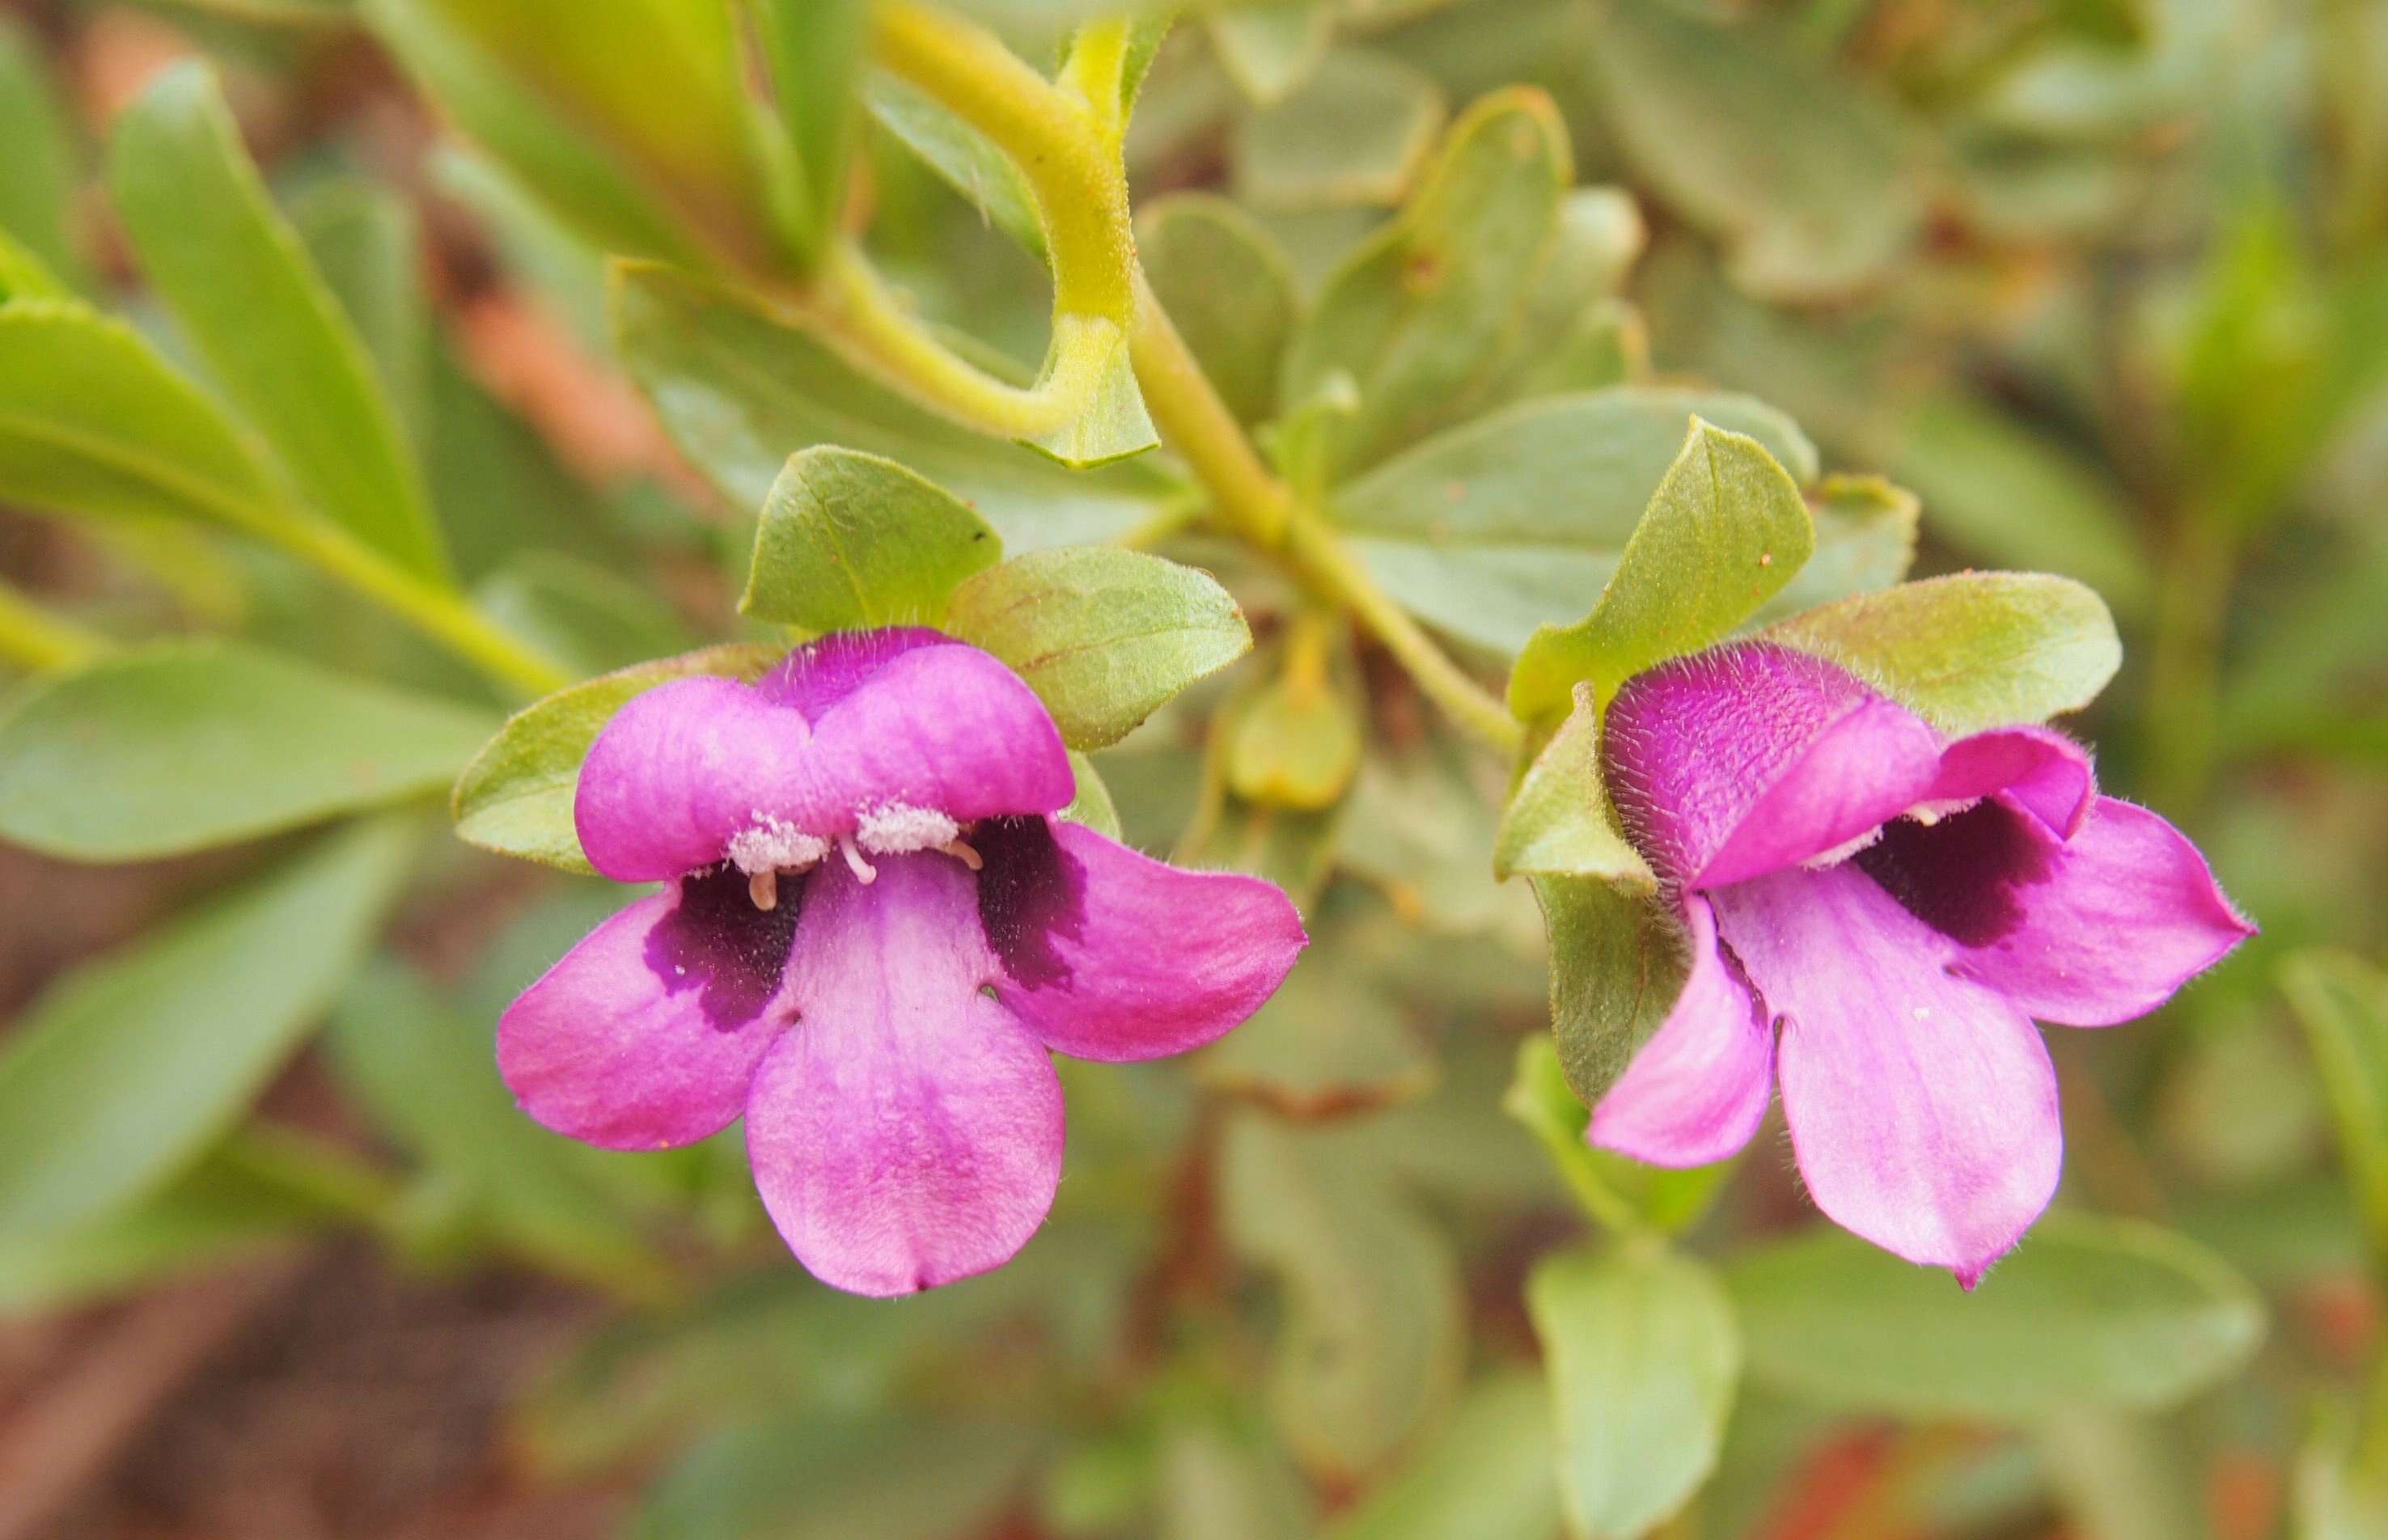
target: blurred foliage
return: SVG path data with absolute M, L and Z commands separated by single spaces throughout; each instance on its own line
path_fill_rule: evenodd
M 997 378 L 1029 378 L 1052 326 L 1036 196 L 981 134 L 865 58 L 860 5 L 43 0 L 0 22 L 0 619 L 17 682 L 0 706 L 0 836 L 54 858 L 117 862 L 222 849 L 159 924 L 48 985 L 0 1040 L 0 1305 L 47 1312 L 346 1232 L 417 1268 L 532 1267 L 602 1293 L 612 1317 L 510 1415 L 539 1473 L 655 1470 L 632 1534 L 692 1540 L 800 1536 L 1407 1540 L 1881 1535 L 2364 1540 L 2388 1534 L 2388 6 L 2359 0 L 1251 0 L 1181 18 L 1142 77 L 1125 142 L 1145 274 L 1230 411 L 1387 595 L 1472 667 L 1506 671 L 1537 756 L 1517 783 L 1444 726 L 1386 650 L 1203 523 L 1192 477 L 1161 454 L 1084 471 L 937 417 L 755 298 L 851 231 L 938 334 Z M 621 895 L 588 876 L 568 818 L 579 756 L 614 707 L 665 677 L 759 670 L 783 630 L 935 617 L 1027 671 L 1084 757 L 1084 817 L 1179 860 L 1264 872 L 1297 896 L 1319 946 L 1254 1021 L 1187 1064 L 1069 1066 L 1071 1163 L 1052 1222 L 1012 1266 L 895 1307 L 834 1295 L 786 1263 L 729 1139 L 645 1157 L 581 1151 L 521 1120 L 487 1052 L 494 1015 Z M 1912 642 L 1873 659 L 1950 728 L 2076 710 L 2129 663 L 2074 727 L 2101 745 L 2101 783 L 2182 823 L 2265 934 L 2149 1023 L 2058 1041 L 2071 1145 L 2060 1212 L 1970 1296 L 1835 1234 L 1807 1231 L 1773 1139 L 1718 1171 L 1656 1175 L 1583 1149 L 1581 1101 L 1623 1064 L 1599 959 L 1558 965 L 1556 1053 L 1529 885 L 1635 946 L 1667 923 L 1608 883 L 1649 877 L 1558 776 L 1594 752 L 1585 707 L 1666 640 L 1602 586 L 1636 567 L 1692 588 L 1718 550 L 1643 515 L 1704 506 L 1676 457 L 1696 412 L 1783 521 L 1750 550 L 1816 549 L 1776 594 L 1716 592 L 1702 622 Z M 255 1110 L 292 1064 L 331 1076 L 370 1139 Z M 1039 68 L 1091 4 L 967 0 Z M 903 558 L 836 605 L 790 604 L 853 538 Z M 464 839 L 566 870 L 540 875 L 425 838 L 418 805 L 453 782 Z M 2219 1469 L 2255 1464 L 2278 1496 L 2252 1520 L 2205 1502 Z M 129 88 L 126 35 L 189 61 Z

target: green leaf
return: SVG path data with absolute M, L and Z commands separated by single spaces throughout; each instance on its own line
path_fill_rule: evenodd
M 19 299 L 0 307 L 0 495 L 25 504 L 79 515 L 197 520 L 255 529 L 290 516 L 270 477 L 224 414 L 128 326 L 76 302 Z
M 368 967 L 348 986 L 333 1011 L 325 1044 L 339 1077 L 383 1127 L 424 1162 L 431 1177 L 448 1184 L 509 1248 L 567 1274 L 619 1284 L 664 1285 L 668 1271 L 617 1204 L 575 1164 L 584 1152 L 527 1121 L 499 1077 L 491 1050 L 491 1024 L 468 1018 L 442 1002 L 421 978 L 398 963 L 383 961 Z M 628 1162 L 635 1155 L 595 1156 Z
M 1300 89 L 1239 119 L 1233 138 L 1235 190 L 1244 201 L 1265 207 L 1298 209 L 1399 202 L 1430 151 L 1448 114 L 1443 93 L 1431 78 L 1397 59 L 1355 47 L 1330 51 Z
M 1595 877 L 1537 875 L 1530 880 L 1543 914 L 1550 949 L 1550 1003 L 1555 1041 L 1568 1084 L 1585 1106 L 1593 1106 L 1624 1071 L 1633 1055 L 1665 1021 L 1687 976 L 1688 945 L 1681 922 L 1658 894 Z
M 700 283 L 658 268 L 629 265 L 618 272 L 614 298 L 618 340 L 631 371 L 677 443 L 735 506 L 761 507 L 793 450 L 830 442 L 898 460 L 979 510 L 1013 552 L 1068 542 L 1107 539 L 1151 518 L 1175 486 L 1145 461 L 1075 474 L 1032 451 L 951 425 L 857 375 L 812 340 L 739 307 Z
M 292 206 L 292 222 L 314 264 L 371 359 L 382 391 L 410 439 L 424 445 L 429 426 L 430 316 L 417 262 L 423 234 L 413 206 L 393 189 L 361 178 L 342 178 L 314 185 Z
M 527 550 L 508 561 L 474 590 L 474 605 L 488 618 L 581 676 L 602 673 L 689 650 L 694 641 L 672 606 L 652 590 L 599 566 L 553 551 Z
M 488 715 L 459 705 L 330 673 L 289 658 L 226 641 L 168 642 L 108 656 L 80 670 L 49 676 L 17 696 L 0 726 L 0 835 L 45 853 L 89 861 L 143 859 L 226 844 L 429 793 L 450 783 L 491 729 Z
M 809 263 L 836 233 L 844 204 L 846 168 L 857 109 L 853 96 L 867 54 L 869 6 L 861 0 L 762 0 L 754 12 L 770 67 L 772 91 L 790 159 L 788 223 L 799 257 Z
M 1918 493 L 1936 536 L 1999 567 L 2055 571 L 2090 585 L 2128 617 L 2143 614 L 2152 603 L 2151 561 L 2124 498 L 2103 472 L 1984 401 L 1945 392 L 1929 397 L 1905 417 L 1887 472 Z
M 863 98 L 874 120 L 981 212 L 987 221 L 1040 258 L 1047 252 L 1043 223 L 1034 193 L 1023 172 L 990 139 L 907 83 L 883 73 L 874 73 L 866 82 Z
M 1456 1262 L 1441 1238 L 1388 1188 L 1381 1167 L 1256 1114 L 1236 1116 L 1226 1131 L 1222 1157 L 1223 1222 L 1238 1253 L 1279 1277 L 1287 1292 L 1287 1320 L 1273 1352 L 1269 1395 L 1273 1411 L 1295 1456 L 1315 1471 L 1348 1478 L 1378 1468 L 1416 1431 L 1454 1387 L 1462 1366 L 1465 1329 Z
M 1137 250 L 1146 277 L 1175 326 L 1230 409 L 1248 426 L 1276 415 L 1276 388 L 1283 353 L 1299 314 L 1300 300 L 1290 265 L 1269 234 L 1232 202 L 1211 195 L 1195 193 L 1166 197 L 1142 208 L 1137 219 Z
M 1114 840 L 1122 839 L 1120 818 L 1108 787 L 1090 757 L 1072 749 L 1067 753 L 1075 781 L 1075 792 L 1071 802 L 1056 816 L 1082 824 Z
M 1307 622 L 1297 619 L 1295 640 L 1283 649 L 1271 679 L 1244 697 L 1232 721 L 1219 724 L 1226 738 L 1226 779 L 1228 789 L 1246 801 L 1308 811 L 1328 808 L 1347 792 L 1360 768 L 1365 728 L 1364 706 L 1341 636 L 1305 636 L 1301 630 Z
M 70 300 L 74 296 L 40 258 L 4 228 L 0 228 L 0 304 L 20 299 Z
M 1559 1480 L 1572 1533 L 1585 1540 L 1638 1540 L 1678 1512 L 1717 1467 L 1739 1374 L 1740 1346 L 1732 1306 L 1711 1269 L 1697 1261 L 1660 1248 L 1626 1245 L 1558 1254 L 1539 1263 L 1526 1282 L 1527 1305 L 1544 1352 L 1554 1401 Z
M 535 703 L 508 719 L 464 768 L 454 783 L 451 804 L 457 837 L 477 847 L 584 874 L 593 872 L 580 848 L 573 818 L 579 767 L 598 734 L 621 706 L 644 691 L 674 679 L 708 675 L 754 680 L 780 659 L 784 649 L 752 643 L 730 643 L 643 664 L 582 682 Z
M 1574 683 L 1589 681 L 1602 707 L 1627 678 L 1670 657 L 1690 653 L 1721 639 L 1791 579 L 1813 552 L 1813 527 L 1794 480 L 1757 440 L 1695 419 L 1681 453 L 1664 476 L 1590 617 L 1572 627 L 1543 627 L 1523 650 L 1510 679 L 1507 700 L 1515 714 L 1532 722 L 1567 709 Z
M 1001 541 L 970 506 L 892 460 L 825 445 L 792 455 L 764 506 L 741 614 L 820 632 L 900 625 L 937 625 L 957 585 L 1001 560 Z
M 149 1288 L 162 1281 L 255 1256 L 261 1250 L 286 1243 L 316 1228 L 316 1215 L 290 1194 L 211 1158 L 144 1202 L 107 1214 L 62 1232 L 0 1236 L 0 1317 L 34 1316 Z
M 1337 430 L 1327 465 L 1335 476 L 1364 467 L 1448 421 L 1454 396 L 1491 360 L 1551 248 L 1572 165 L 1564 130 L 1554 105 L 1538 92 L 1517 88 L 1482 97 L 1457 121 L 1401 215 L 1353 252 L 1328 281 L 1315 309 L 1287 353 L 1281 401 L 1308 401 L 1340 371 L 1358 387 L 1361 409 Z
M 278 1070 L 363 952 L 411 866 L 419 830 L 410 820 L 369 821 L 335 834 L 262 875 L 76 971 L 31 1006 L 0 1056 L 0 1235 L 48 1234 L 89 1223 L 158 1191 L 238 1117 Z
M 1759 296 L 1792 299 L 1833 298 L 1879 277 L 1909 250 L 1923 224 L 1924 188 L 1911 158 L 1908 129 L 1896 109 L 1859 81 L 1825 71 L 1779 28 L 1759 18 L 1721 26 L 1660 0 L 1604 0 L 1586 60 L 1603 117 L 1635 171 L 1690 221 L 1730 244 L 1734 280 Z
M 302 501 L 320 515 L 420 575 L 445 576 L 445 558 L 416 465 L 354 329 L 266 193 L 212 75 L 203 64 L 185 63 L 162 73 L 118 120 L 109 171 L 115 204 L 148 276 L 214 377 L 270 445 Z
M 1040 437 L 1021 441 L 1028 448 L 1048 456 L 1072 471 L 1082 472 L 1134 458 L 1158 446 L 1159 437 L 1147 410 L 1134 369 L 1130 345 L 1125 337 L 1115 338 L 1086 407 L 1064 426 Z
M 1330 1540 L 1549 1540 L 1561 1524 L 1562 1508 L 1552 1460 L 1553 1441 L 1548 1392 L 1534 1375 L 1518 1372 L 1498 1375 L 1471 1389 L 1437 1434 L 1404 1469 L 1378 1485 L 1325 1533 Z
M 965 580 L 951 596 L 947 630 L 1001 659 L 1035 689 L 1072 747 L 1088 751 L 1115 743 L 1181 690 L 1241 656 L 1252 645 L 1249 629 L 1233 598 L 1210 575 L 1144 553 L 1089 545 L 1016 556 Z
M 2388 1256 L 2388 976 L 2349 953 L 2317 949 L 2296 954 L 2280 968 L 2280 983 L 2303 1028 L 2333 1115 L 2341 1156 L 2376 1251 Z
M 1569 1087 L 1556 1047 L 1549 1038 L 1537 1036 L 1519 1043 L 1513 1075 L 1501 1100 L 1501 1111 L 1534 1135 L 1560 1178 L 1570 1188 L 1587 1215 L 1604 1227 L 1645 1228 L 1667 1235 L 1685 1230 L 1706 1213 L 1734 1166 L 1729 1160 L 1692 1168 L 1658 1168 L 1588 1144 L 1586 1138 L 1592 1114 Z
M 1620 831 L 1607 796 L 1599 759 L 1599 710 L 1589 685 L 1575 686 L 1573 709 L 1520 780 L 1503 814 L 1492 855 L 1494 874 L 1504 879 L 1515 873 L 1589 877 L 1646 892 L 1656 891 L 1656 877 Z
M 1252 0 L 1244 4 L 1213 9 L 1203 18 L 1222 69 L 1249 99 L 1263 106 L 1278 102 L 1308 82 L 1325 59 L 1333 39 L 1334 22 L 1329 6 L 1319 0 Z
M 1744 1255 L 1728 1271 L 1728 1287 L 1741 1314 L 1750 1378 L 1823 1406 L 1864 1414 L 2015 1421 L 2087 1407 L 2153 1409 L 2176 1404 L 2238 1369 L 2266 1330 L 2263 1301 L 2224 1261 L 2179 1235 L 2136 1222 L 2057 1213 L 2047 1217 L 1968 1294 L 1937 1270 L 1916 1267 L 1829 1227 Z
M 623 179 L 674 209 L 680 223 L 700 232 L 703 246 L 746 273 L 769 272 L 781 255 L 759 156 L 756 110 L 745 91 L 746 62 L 738 17 L 728 4 L 644 0 L 580 0 L 570 8 L 567 26 L 550 0 L 404 0 L 375 6 L 385 25 L 401 8 L 477 55 L 474 63 L 582 133 Z M 490 138 L 491 150 L 511 160 L 525 123 L 502 145 Z M 535 189 L 545 190 L 543 178 L 525 163 L 516 169 Z M 470 111 L 451 101 L 470 134 L 483 134 Z M 435 77 L 434 95 L 448 97 Z
M 444 12 L 443 0 L 362 0 L 365 12 L 377 35 L 458 128 L 547 209 L 602 249 L 700 266 L 704 259 L 665 201 L 662 189 L 648 185 L 604 144 L 525 83 L 511 77 L 499 59 Z
M 84 272 L 76 248 L 72 221 L 80 157 L 71 124 L 46 68 L 40 43 L 16 20 L 0 16 L 0 144 L 9 147 L 0 161 L 0 235 L 10 235 L 47 269 L 66 278 L 80 278 Z
M 1956 736 L 1995 726 L 2038 721 L 2087 706 L 2118 669 L 2122 653 L 2111 616 L 2098 595 L 2075 581 L 2041 574 L 1968 572 L 1908 583 L 1839 601 L 1769 627 L 1762 637 L 1833 659 Z
M 1889 588 L 1903 579 L 1915 555 L 1921 507 L 1915 495 L 1876 476 L 1835 474 L 1824 477 L 1809 493 L 1815 528 L 1815 552 L 1797 575 L 1759 611 L 1756 618 L 1762 623 L 1795 615 L 1848 596 Z
M 2361 1414 L 2354 1407 L 2326 1403 L 2315 1419 L 2316 1425 L 2293 1468 L 2293 1503 L 2294 1540 L 2379 1540 L 2388 1534 L 2388 1472 L 2366 1468 L 2363 1454 Z M 2375 1406 L 2371 1417 L 2383 1415 Z
M 1534 397 L 1599 388 L 1621 383 L 1646 365 L 1646 346 L 1637 314 L 1615 296 L 1646 243 L 1647 231 L 1639 208 L 1629 194 L 1617 187 L 1571 188 L 1562 198 L 1554 249 L 1534 282 L 1517 324 L 1473 394 L 1471 415 Z
M 1161 1457 L 1159 1540 L 1302 1540 L 1314 1534 L 1313 1499 L 1296 1470 L 1272 1447 L 1197 1423 L 1177 1428 L 1169 1435 Z
M 1752 398 L 1730 393 L 1649 387 L 1624 387 L 1527 401 L 1437 435 L 1335 491 L 1328 507 L 1371 570 L 1398 601 L 1447 632 L 1508 655 L 1517 653 L 1540 627 L 1573 620 L 1613 577 L 1627 541 L 1684 445 L 1694 417 L 1754 438 L 1803 484 L 1816 477 L 1817 451 L 1789 418 Z

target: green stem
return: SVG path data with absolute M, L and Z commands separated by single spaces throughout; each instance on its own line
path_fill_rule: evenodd
M 0 584 L 0 657 L 35 672 L 74 668 L 92 660 L 112 645 L 108 639 L 48 612 L 5 584 Z
M 498 680 L 533 696 L 550 694 L 573 682 L 571 675 L 476 611 L 463 597 L 423 581 L 334 526 L 311 519 L 277 521 L 264 532 L 275 542 L 402 617 Z
M 1136 264 L 1121 142 L 1124 125 L 1116 105 L 1122 35 L 1116 23 L 1096 23 L 1081 32 L 1059 84 L 1044 80 L 986 31 L 908 0 L 894 0 L 881 10 L 873 37 L 877 61 L 994 141 L 1026 176 L 1045 219 L 1056 287 L 1056 348 L 1062 346 L 1064 316 L 1119 321 L 1126 330 L 1144 403 L 1164 442 L 1184 460 L 1208 493 L 1215 521 L 1278 558 L 1316 595 L 1351 610 L 1459 727 L 1505 753 L 1520 747 L 1524 732 L 1501 702 L 1458 668 L 1357 564 L 1327 526 L 1306 511 L 1263 461 L 1142 278 Z M 970 369 L 922 332 L 917 348 L 891 321 L 885 330 L 855 332 L 850 344 L 871 352 L 917 393 L 966 418 L 1013 405 L 959 371 Z M 1015 422 L 992 430 L 1023 437 Z
M 227 1167 L 295 1197 L 310 1207 L 376 1233 L 387 1233 L 402 1189 L 398 1181 L 364 1159 L 321 1137 L 270 1124 L 257 1124 L 232 1133 L 217 1150 L 215 1159 Z
M 1296 573 L 1327 597 L 1349 607 L 1362 624 L 1404 667 L 1422 693 L 1438 705 L 1454 724 L 1493 748 L 1513 756 L 1524 746 L 1525 731 L 1500 699 L 1489 693 L 1437 646 L 1421 627 L 1374 582 L 1340 539 L 1309 510 L 1297 508 L 1287 527 L 1286 555 Z
M 1515 753 L 1523 743 L 1523 729 L 1502 703 L 1466 673 L 1374 581 L 1326 524 L 1298 503 L 1286 485 L 1270 472 L 1149 288 L 1139 279 L 1140 303 L 1132 355 L 1148 410 L 1167 445 L 1179 454 L 1211 495 L 1217 521 L 1277 557 L 1315 594 L 1352 611 L 1366 630 L 1405 668 L 1420 689 L 1462 729 L 1505 753 Z
M 854 363 L 932 406 L 993 435 L 1031 439 L 1060 430 L 1084 414 L 1115 362 L 1135 321 L 1135 261 L 1118 97 L 1125 31 L 1119 22 L 1097 22 L 1083 30 L 1059 83 L 1046 81 L 986 29 L 911 0 L 888 0 L 874 16 L 872 45 L 876 60 L 1010 153 L 1038 204 L 1054 282 L 1053 337 L 1036 385 L 1023 389 L 997 379 L 955 354 L 898 301 L 851 242 L 834 246 L 812 286 L 783 301 Z

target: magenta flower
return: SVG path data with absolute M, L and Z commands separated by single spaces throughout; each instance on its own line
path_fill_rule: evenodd
M 2087 752 L 2054 731 L 2017 726 L 1947 742 L 1921 719 L 1829 662 L 1768 643 L 1749 642 L 1669 662 L 1626 682 L 1607 717 L 1603 770 L 1622 825 L 1680 909 L 1691 942 L 1690 974 L 1672 1012 L 1593 1112 L 1591 1142 L 1659 1165 L 1692 1166 L 1729 1157 L 1753 1137 L 1778 1080 L 1797 1164 L 1815 1203 L 1838 1224 L 1912 1262 L 1950 1267 L 1967 1287 L 2019 1239 L 2053 1195 L 2063 1153 L 2056 1076 L 2033 1019 L 2077 1026 L 2111 1025 L 2148 1012 L 2250 934 L 2189 840 L 2152 811 L 2096 794 Z
M 1210 1041 L 1248 1017 L 1276 989 L 1307 939 L 1292 904 L 1274 885 L 1240 875 L 1179 871 L 1052 814 L 1071 801 L 1075 781 L 1055 725 L 1027 685 L 989 655 L 917 628 L 829 636 L 800 649 L 754 686 L 710 677 L 672 681 L 632 699 L 598 737 L 580 774 L 575 821 L 589 860 L 611 878 L 669 885 L 603 923 L 514 1002 L 499 1024 L 499 1065 L 525 1111 L 552 1129 L 608 1149 L 648 1150 L 696 1141 L 742 1117 L 760 1197 L 793 1252 L 819 1278 L 857 1293 L 896 1295 L 975 1274 L 1010 1259 L 1047 1215 L 1060 1177 L 1064 1139 L 1061 1091 L 1048 1050 L 1114 1063 L 1178 1053 Z

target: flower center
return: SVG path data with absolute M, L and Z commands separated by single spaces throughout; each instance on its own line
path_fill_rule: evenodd
M 747 895 L 755 909 L 769 911 L 778 904 L 780 877 L 802 875 L 837 850 L 857 880 L 867 885 L 876 881 L 878 872 L 866 855 L 891 856 L 934 851 L 960 859 L 973 873 L 983 868 L 979 853 L 964 839 L 965 830 L 951 817 L 935 809 L 887 802 L 857 812 L 856 832 L 837 835 L 833 843 L 807 833 L 771 814 L 756 810 L 749 826 L 730 837 L 726 852 L 730 863 L 748 877 Z

